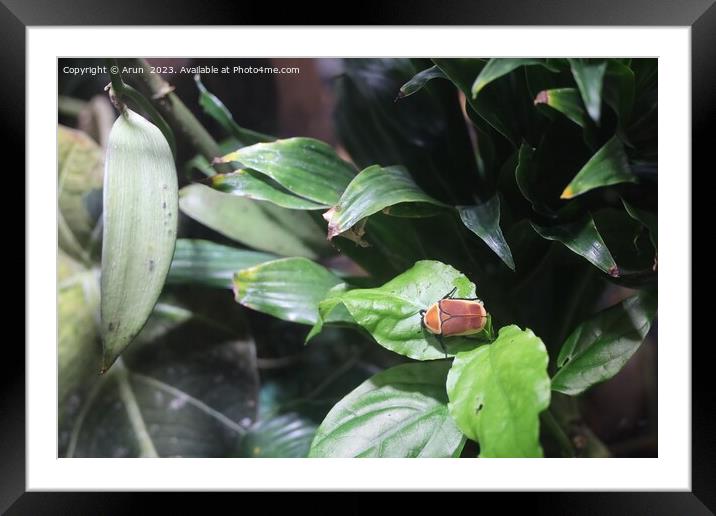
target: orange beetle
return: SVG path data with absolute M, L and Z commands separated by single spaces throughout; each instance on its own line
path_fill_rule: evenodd
M 456 291 L 455 287 L 451 292 L 425 310 L 420 311 L 421 323 L 426 330 L 437 337 L 447 358 L 447 353 L 442 338 L 452 336 L 464 336 L 479 333 L 485 327 L 487 320 L 487 313 L 481 301 L 477 298 L 451 298 Z

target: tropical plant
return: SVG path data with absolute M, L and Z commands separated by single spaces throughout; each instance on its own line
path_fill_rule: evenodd
M 131 153 L 122 162 L 110 145 L 104 169 L 113 174 L 139 173 L 143 179 L 105 186 L 105 223 L 100 268 L 102 149 L 83 133 L 60 127 L 60 454 L 72 456 L 140 456 L 485 457 L 605 456 L 610 453 L 580 417 L 580 401 L 593 386 L 615 377 L 639 348 L 655 321 L 657 301 L 657 61 L 653 59 L 529 59 L 346 59 L 335 83 L 335 127 L 342 149 L 302 136 L 280 139 L 241 127 L 225 105 L 196 78 L 199 106 L 223 133 L 218 144 L 172 90 L 140 60 L 119 60 L 144 72 L 112 76 L 112 94 L 122 118 L 155 127 L 150 137 L 162 144 L 147 170 Z M 421 312 L 454 290 L 458 298 L 479 299 L 488 313 L 485 327 L 474 335 L 437 337 L 425 329 Z M 107 240 L 107 209 L 133 211 L 125 220 L 146 216 L 147 202 L 166 202 L 167 172 L 189 148 L 195 154 L 178 161 L 179 232 L 167 240 L 166 223 L 140 224 L 141 230 L 124 229 L 125 241 Z M 120 346 L 106 326 L 120 315 L 133 321 Z M 148 280 L 156 276 L 167 242 L 176 247 L 165 281 Z M 120 280 L 98 282 L 110 266 L 133 261 L 147 266 L 127 266 Z M 106 205 L 109 193 L 138 201 L 118 207 Z M 126 291 L 135 293 L 131 306 L 148 306 L 144 312 L 128 309 Z

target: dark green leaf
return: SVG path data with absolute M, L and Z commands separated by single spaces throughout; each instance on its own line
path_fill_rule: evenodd
M 306 458 L 316 431 L 316 424 L 294 413 L 280 415 L 254 424 L 249 430 L 248 434 L 242 439 L 240 448 L 237 455 L 241 457 L 278 458 Z
M 284 258 L 239 271 L 234 275 L 234 288 L 236 301 L 247 307 L 276 317 L 288 321 L 312 325 L 318 321 L 318 303 L 327 296 L 329 289 L 342 282 L 339 278 L 323 267 L 305 258 Z
M 657 308 L 657 298 L 653 292 L 644 291 L 628 299 L 599 313 L 591 319 L 578 326 L 565 342 L 558 356 L 557 364 L 560 368 L 552 380 L 552 389 L 570 395 L 578 395 L 593 385 L 604 381 L 616 375 L 637 350 L 648 333 Z
M 201 184 L 193 184 L 181 189 L 179 193 L 179 205 L 182 212 L 206 226 L 232 239 L 254 248 L 282 255 L 317 257 L 316 244 L 318 240 L 308 239 L 298 232 L 307 230 L 313 226 L 318 234 L 318 229 L 306 213 L 275 207 L 271 210 L 269 205 L 219 192 Z M 286 212 L 282 220 L 277 218 L 282 210 Z
M 267 176 L 249 169 L 242 169 L 231 173 L 214 175 L 211 180 L 212 187 L 222 192 L 261 201 L 268 201 L 285 208 L 302 210 L 325 209 L 329 205 L 317 203 L 295 195 L 285 189 Z
M 443 72 L 465 95 L 467 103 L 480 118 L 514 145 L 518 145 L 520 140 L 520 130 L 518 126 L 518 118 L 515 112 L 515 106 L 510 103 L 510 98 L 504 95 L 504 89 L 490 87 L 481 92 L 479 99 L 475 99 L 470 92 L 474 79 L 485 67 L 485 63 L 475 59 L 432 59 Z M 475 121 L 481 129 L 486 132 L 479 121 Z
M 529 201 L 535 211 L 542 214 L 550 217 L 554 217 L 555 213 L 541 198 L 537 190 L 539 179 L 537 175 L 537 167 L 534 149 L 526 143 L 522 143 L 519 150 L 518 157 L 518 163 L 515 172 L 515 179 L 519 189 L 525 199 Z
M 578 125 L 583 128 L 587 126 L 588 117 L 578 90 L 574 88 L 558 88 L 556 89 L 544 90 L 539 93 L 534 101 L 535 105 L 545 104 L 558 111 Z
M 205 240 L 177 239 L 176 248 L 167 279 L 167 283 L 184 284 L 197 284 L 221 288 L 231 288 L 234 272 L 276 259 L 275 255 L 234 248 Z
M 656 250 L 658 250 L 658 218 L 656 214 L 635 207 L 628 203 L 622 198 L 622 202 L 629 216 L 638 221 L 648 229 L 651 242 Z
M 561 195 L 561 199 L 570 199 L 596 188 L 627 182 L 637 182 L 637 178 L 632 172 L 622 143 L 618 137 L 614 136 L 601 148 L 591 158 L 582 168 L 567 186 Z
M 371 289 L 356 289 L 340 294 L 339 300 L 347 309 L 353 319 L 373 336 L 376 341 L 384 347 L 399 354 L 418 360 L 428 360 L 444 358 L 445 354 L 436 338 L 423 327 L 420 310 L 426 309 L 449 293 L 453 288 L 457 289 L 455 297 L 466 298 L 475 298 L 475 286 L 466 277 L 450 266 L 439 262 L 424 260 L 416 263 L 412 268 L 380 287 Z M 446 337 L 444 342 L 448 355 L 467 349 L 471 349 L 491 336 L 491 319 L 488 313 L 488 321 L 483 331 L 470 337 Z
M 356 164 L 362 169 L 375 164 L 404 166 L 423 190 L 439 200 L 453 204 L 467 204 L 473 199 L 468 193 L 475 182 L 476 168 L 475 157 L 461 109 L 452 84 L 446 80 L 435 80 L 423 83 L 419 93 L 395 102 L 396 95 L 401 87 L 419 72 L 431 66 L 432 62 L 422 59 L 345 59 L 343 63 L 345 73 L 336 80 L 337 105 L 335 113 L 337 130 L 341 141 Z
M 448 207 L 424 193 L 417 185 L 409 174 L 403 167 L 397 166 L 385 168 L 375 165 L 360 172 L 350 183 L 336 205 L 323 215 L 328 222 L 328 238 L 330 239 L 350 229 L 361 220 L 386 208 L 403 203 L 419 203 L 442 207 Z
M 550 380 L 547 374 L 548 355 L 543 342 L 528 329 L 523 330 L 513 325 L 500 329 L 497 339 L 491 344 L 457 354 L 447 378 L 447 390 L 450 401 L 448 406 L 451 415 L 468 438 L 475 440 L 480 444 L 480 457 L 542 457 L 542 449 L 539 442 L 539 414 L 550 405 Z
M 500 200 L 497 194 L 486 202 L 478 205 L 468 206 L 456 206 L 464 225 L 485 242 L 503 261 L 507 266 L 513 270 L 515 269 L 515 264 L 509 247 L 503 235 L 500 225 Z
M 407 97 L 422 89 L 425 84 L 429 81 L 436 78 L 446 78 L 442 71 L 435 65 L 420 72 L 401 87 L 398 95 L 398 99 Z
M 174 332 L 166 339 L 148 341 L 140 337 L 104 376 L 100 377 L 87 397 L 74 420 L 65 454 L 69 457 L 215 457 L 228 456 L 255 419 L 258 382 L 253 341 L 214 342 L 205 326 L 201 326 L 201 346 L 197 346 L 196 337 L 189 337 L 183 325 L 180 331 Z
M 195 77 L 196 84 L 200 92 L 199 103 L 206 113 L 219 123 L 223 129 L 243 146 L 250 145 L 261 142 L 267 142 L 275 140 L 277 138 L 239 126 L 234 120 L 232 115 L 228 109 L 220 99 L 207 90 L 201 81 L 198 73 Z
M 571 70 L 580 92 L 585 106 L 591 118 L 597 123 L 599 123 L 601 111 L 602 90 L 607 63 L 603 60 L 585 59 L 569 59 Z
M 590 215 L 586 215 L 576 221 L 547 227 L 531 223 L 536 232 L 543 238 L 560 242 L 577 254 L 583 257 L 604 272 L 613 276 L 619 276 L 619 269 L 597 229 L 593 219 Z
M 221 162 L 239 162 L 244 166 L 266 175 L 292 193 L 315 202 L 330 205 L 335 204 L 356 173 L 354 167 L 339 157 L 331 146 L 321 141 L 310 138 L 297 137 L 244 147 L 221 158 Z
M 635 78 L 634 73 L 629 66 L 622 63 L 617 60 L 611 59 L 608 63 L 604 80 L 604 101 L 617 113 L 620 123 L 624 126 L 629 122 L 634 105 L 635 97 Z
M 464 437 L 448 414 L 445 381 L 449 364 L 442 362 L 404 364 L 379 373 L 368 380 L 340 401 L 329 413 L 319 428 L 311 447 L 309 457 L 457 457 L 465 443 Z
M 482 69 L 472 85 L 471 92 L 473 98 L 477 97 L 478 93 L 489 83 L 505 75 L 522 66 L 533 65 L 543 65 L 544 61 L 540 59 L 526 58 L 519 59 L 497 58 L 493 58 L 488 61 L 486 65 Z

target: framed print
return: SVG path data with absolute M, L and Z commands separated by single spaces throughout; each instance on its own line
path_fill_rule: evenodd
M 715 507 L 711 390 L 697 386 L 709 363 L 692 336 L 691 169 L 709 167 L 707 130 L 714 118 L 715 7 L 707 1 L 687 4 L 628 2 L 619 11 L 597 4 L 511 2 L 501 10 L 457 2 L 448 10 L 417 2 L 404 12 L 381 4 L 355 14 L 350 26 L 260 26 L 258 18 L 232 18 L 229 8 L 107 6 L 107 11 L 7 3 L 2 8 L 7 91 L 0 100 L 11 149 L 23 148 L 18 128 L 25 119 L 26 265 L 26 347 L 3 378 L 2 508 L 16 514 L 52 512 L 54 499 L 93 505 L 85 491 L 532 491 L 544 513 L 574 514 L 590 509 L 706 514 Z

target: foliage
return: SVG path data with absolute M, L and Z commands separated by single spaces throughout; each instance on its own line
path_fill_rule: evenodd
M 557 443 L 566 457 L 576 455 L 558 412 L 561 396 L 576 397 L 617 374 L 643 342 L 657 315 L 657 248 L 656 59 L 520 59 L 347 59 L 336 82 L 335 128 L 348 158 L 326 143 L 305 137 L 279 139 L 240 127 L 224 104 L 197 79 L 199 105 L 225 131 L 229 148 L 211 164 L 200 156 L 190 161 L 209 177 L 180 188 L 178 204 L 185 224 L 190 220 L 207 228 L 201 238 L 183 238 L 182 225 L 164 290 L 147 325 L 107 374 L 98 379 L 83 372 L 97 366 L 98 332 L 85 324 L 97 310 L 97 254 L 88 214 L 79 212 L 77 199 L 96 190 L 97 151 L 82 162 L 66 158 L 78 137 L 62 128 L 60 143 L 60 183 L 72 179 L 73 190 L 60 196 L 60 245 L 69 275 L 60 282 L 60 453 L 72 456 L 253 456 L 368 457 L 540 457 Z M 443 338 L 446 349 L 423 327 L 421 312 L 455 289 L 455 297 L 483 303 L 489 315 L 484 329 L 476 335 Z M 628 299 L 597 312 L 601 293 L 636 289 Z M 349 267 L 335 265 L 336 254 L 351 262 Z M 273 367 L 289 369 L 286 375 L 272 375 Z

